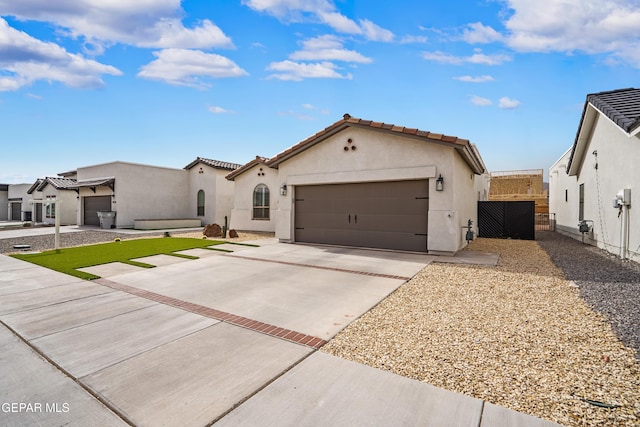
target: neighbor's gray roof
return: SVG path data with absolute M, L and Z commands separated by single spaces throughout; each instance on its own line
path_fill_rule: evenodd
M 115 181 L 115 177 L 106 177 L 102 178 L 99 178 L 76 181 L 75 184 L 69 186 L 66 188 L 77 190 L 81 188 L 87 188 L 103 186 L 107 186 L 113 188 Z
M 192 168 L 198 164 L 198 163 L 202 163 L 208 166 L 218 169 L 228 170 L 232 171 L 242 166 L 243 165 L 233 163 L 216 160 L 198 157 L 186 166 L 183 168 L 188 170 Z
M 61 189 L 65 190 L 69 189 L 73 189 L 77 183 L 78 182 L 74 179 L 55 177 L 47 177 L 42 179 L 41 183 L 37 186 L 36 191 L 42 191 L 47 185 L 51 184 L 55 188 L 60 190 Z M 33 186 L 29 189 L 33 188 Z
M 630 135 L 640 127 L 640 89 L 630 88 L 595 93 L 587 95 L 584 107 L 574 143 L 571 149 L 571 154 L 566 169 L 567 173 L 571 172 L 574 161 L 577 154 L 576 151 L 581 140 L 582 129 L 586 122 L 590 121 L 587 117 L 588 106 L 590 105 L 608 118 L 625 132 Z
M 640 124 L 640 89 L 628 88 L 630 89 L 624 89 L 606 92 L 591 94 L 587 96 L 587 101 L 604 114 L 626 132 L 629 133 L 636 129 Z

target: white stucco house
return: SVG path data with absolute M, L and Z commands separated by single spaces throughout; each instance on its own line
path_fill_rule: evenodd
M 154 228 L 173 228 L 168 222 L 163 224 L 162 220 L 197 220 L 197 226 L 212 223 L 224 224 L 225 216 L 230 216 L 233 203 L 233 183 L 225 179 L 226 175 L 241 165 L 198 157 L 183 169 L 177 169 L 118 161 L 78 168 L 76 172 L 76 184 L 68 187 L 77 192 L 77 223 L 83 225 L 99 225 L 98 211 L 115 211 L 114 226 L 118 228 L 136 228 L 136 221 L 153 220 Z
M 487 198 L 489 182 L 484 164 L 476 147 L 465 139 L 351 117 L 347 113 L 341 120 L 269 159 L 258 157 L 226 177 L 235 182 L 235 203 L 231 218 L 231 229 L 275 231 L 276 237 L 285 242 L 301 242 L 425 252 L 436 254 L 454 254 L 466 244 L 463 228 L 471 218 L 475 230 L 477 222 L 477 202 Z
M 557 161 L 551 166 L 549 175 L 550 195 L 550 212 L 556 214 L 556 230 L 562 233 L 604 249 L 625 259 L 640 261 L 640 211 L 633 209 L 632 194 L 640 189 L 640 174 L 637 167 L 640 162 L 640 89 L 624 89 L 587 95 L 576 137 L 572 147 Z
M 32 207 L 29 203 L 30 195 L 28 194 L 31 184 L 26 183 L 24 184 L 9 184 L 7 187 L 7 210 L 6 212 L 8 221 L 31 221 Z
M 76 216 L 77 208 L 77 201 L 76 192 L 71 188 L 76 182 L 74 178 L 61 174 L 57 177 L 48 177 L 38 180 L 31 186 L 27 192 L 30 196 L 28 202 L 31 206 L 32 212 L 31 221 L 35 223 L 40 223 L 52 225 L 55 224 L 56 216 L 59 216 L 59 225 L 73 225 L 77 224 Z

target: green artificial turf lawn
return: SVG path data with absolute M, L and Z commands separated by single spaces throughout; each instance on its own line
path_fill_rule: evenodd
M 147 264 L 131 261 L 132 259 L 161 254 L 176 255 L 172 252 L 196 248 L 201 248 L 219 244 L 224 242 L 201 239 L 169 237 L 171 238 L 156 238 L 125 240 L 80 247 L 64 248 L 57 251 L 53 250 L 35 254 L 14 254 L 13 257 L 84 279 L 94 279 L 98 276 L 76 270 L 78 268 L 93 266 L 113 262 L 120 262 L 143 267 L 153 267 Z M 197 258 L 195 257 L 183 256 L 189 258 Z

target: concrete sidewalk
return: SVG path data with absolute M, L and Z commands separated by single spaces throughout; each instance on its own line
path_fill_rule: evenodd
M 328 339 L 374 305 L 432 260 L 428 256 L 269 243 L 256 249 L 244 246 L 232 254 L 218 253 L 195 260 L 147 259 L 158 263 L 159 267 L 129 272 L 106 267 L 103 272 L 108 278 L 87 282 L 4 256 L 0 256 L 0 378 L 4 378 L 0 391 L 0 425 L 18 426 L 43 425 L 113 426 L 129 424 L 145 426 L 257 425 L 364 425 L 549 426 L 553 424 L 469 397 L 315 351 L 318 343 Z

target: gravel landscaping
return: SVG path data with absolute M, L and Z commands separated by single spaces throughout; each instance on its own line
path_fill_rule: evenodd
M 601 289 L 609 284 L 633 283 L 637 292 L 624 298 L 635 300 L 628 307 L 638 307 L 638 276 L 629 271 L 623 276 L 613 275 L 618 267 L 608 268 L 612 260 L 595 250 L 590 252 L 598 258 L 584 258 L 585 267 L 578 267 L 584 248 L 553 234 L 541 237 L 541 242 L 512 240 L 476 239 L 469 249 L 500 254 L 499 266 L 493 267 L 432 263 L 377 306 L 350 325 L 321 349 L 325 352 L 471 396 L 568 426 L 640 426 L 640 364 L 636 361 L 634 349 L 624 346 L 620 338 L 631 344 L 636 333 L 631 323 L 639 324 L 625 309 L 615 315 L 622 318 L 619 339 L 608 320 L 606 297 L 612 292 Z M 598 281 L 600 290 L 586 292 L 588 281 Z M 552 263 L 553 258 L 560 267 L 573 266 L 566 274 Z M 587 273 L 587 268 L 599 272 L 597 276 Z M 601 296 L 590 299 L 587 294 Z M 542 247 L 549 250 L 551 259 Z

